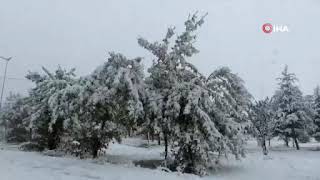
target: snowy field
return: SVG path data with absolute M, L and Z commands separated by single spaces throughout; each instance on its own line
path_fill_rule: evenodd
M 107 152 L 106 159 L 114 164 L 106 163 L 102 159 L 98 160 L 80 160 L 70 157 L 53 157 L 45 156 L 39 153 L 31 152 L 20 152 L 15 145 L 0 145 L 0 180 L 76 180 L 145 180 L 149 179 L 156 180 L 165 180 L 200 179 L 207 180 L 211 179 L 216 180 L 284 180 L 320 180 L 320 144 L 316 143 L 312 143 L 302 144 L 302 148 L 299 152 L 291 148 L 284 148 L 281 142 L 272 142 L 272 149 L 268 157 L 263 157 L 262 154 L 254 141 L 250 141 L 247 146 L 248 151 L 247 158 L 237 161 L 230 157 L 229 161 L 223 161 L 221 167 L 213 172 L 212 175 L 201 178 L 194 175 L 162 172 L 164 171 L 136 167 L 130 162 L 134 160 L 149 159 L 161 159 L 160 155 L 163 150 L 162 147 L 155 145 L 149 148 L 141 147 L 141 140 L 133 139 L 128 139 L 122 144 L 112 144 L 110 148 Z

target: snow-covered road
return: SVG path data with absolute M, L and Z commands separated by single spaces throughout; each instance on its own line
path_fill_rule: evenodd
M 44 156 L 38 153 L 30 152 L 21 152 L 12 147 L 0 145 L 0 180 L 93 180 L 150 180 L 178 180 L 182 179 L 227 180 L 314 180 L 320 180 L 320 151 L 315 151 L 315 146 L 319 144 L 307 144 L 303 146 L 301 151 L 297 151 L 293 149 L 288 149 L 278 146 L 271 151 L 268 158 L 263 157 L 259 149 L 254 148 L 253 144 L 249 145 L 248 157 L 240 161 L 235 161 L 231 158 L 227 163 L 223 163 L 222 167 L 217 170 L 213 175 L 202 178 L 192 175 L 183 175 L 175 173 L 168 173 L 157 170 L 146 169 L 123 164 L 116 165 L 110 164 L 104 164 L 102 165 L 95 163 L 91 160 L 81 160 L 66 157 L 60 158 Z M 153 156 L 158 156 L 159 148 L 144 148 L 115 144 L 109 153 L 115 155 L 119 156 L 132 154 L 135 157 L 141 156 L 145 154 L 150 158 Z

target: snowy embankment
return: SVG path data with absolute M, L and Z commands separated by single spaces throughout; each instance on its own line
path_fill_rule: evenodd
M 235 161 L 232 157 L 227 161 L 223 161 L 221 167 L 211 174 L 213 175 L 202 178 L 192 175 L 184 175 L 176 173 L 168 173 L 158 170 L 154 170 L 136 167 L 130 163 L 131 160 L 150 159 L 161 159 L 162 148 L 158 146 L 153 146 L 149 148 L 141 147 L 138 140 L 131 140 L 124 141 L 124 144 L 112 144 L 107 152 L 106 158 L 118 164 L 99 164 L 94 160 L 79 160 L 74 158 L 68 157 L 61 158 L 45 156 L 34 152 L 22 152 L 17 150 L 15 146 L 0 145 L 0 180 L 18 180 L 22 179 L 27 180 L 45 179 L 46 180 L 88 180 L 92 179 L 111 180 L 143 180 L 148 179 L 157 180 L 202 179 L 207 180 L 211 179 L 218 180 L 284 180 L 288 179 L 293 180 L 320 180 L 320 151 L 316 151 L 320 145 L 316 143 L 310 143 L 302 145 L 302 148 L 299 152 L 291 148 L 285 148 L 280 144 L 275 144 L 268 157 L 263 157 L 255 142 L 248 143 L 248 153 L 246 158 L 240 161 Z

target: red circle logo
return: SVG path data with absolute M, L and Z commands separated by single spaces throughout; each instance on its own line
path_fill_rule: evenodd
M 263 24 L 262 29 L 264 33 L 271 33 L 273 29 L 273 28 L 272 24 L 268 23 L 264 23 L 266 24 Z

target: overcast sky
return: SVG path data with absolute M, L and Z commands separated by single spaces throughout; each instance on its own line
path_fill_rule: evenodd
M 228 66 L 236 73 L 245 80 L 247 88 L 258 99 L 272 95 L 275 90 L 277 83 L 275 79 L 279 76 L 285 64 L 289 64 L 289 71 L 296 73 L 299 79 L 299 84 L 304 93 L 312 93 L 315 86 L 320 83 L 320 0 L 201 0 L 197 1 L 179 0 L 27 0 L 0 0 L 0 56 L 14 56 L 8 67 L 8 78 L 6 91 L 25 92 L 33 84 L 23 79 L 28 70 L 40 70 L 42 65 L 52 70 L 59 64 L 66 68 L 76 67 L 78 76 L 88 74 L 107 59 L 107 52 L 112 51 L 124 53 L 128 57 L 143 56 L 145 67 L 149 67 L 153 57 L 137 45 L 137 37 L 141 36 L 151 40 L 157 40 L 162 39 L 168 27 L 173 25 L 177 27 L 178 32 L 182 30 L 183 24 L 189 13 L 197 11 L 201 14 L 208 12 L 205 23 L 198 32 L 197 46 L 200 53 L 188 60 L 196 65 L 203 74 L 207 75 L 219 67 Z M 266 22 L 273 24 L 288 25 L 290 33 L 280 33 L 264 34 L 260 28 Z M 4 68 L 4 62 L 0 62 L 1 79 Z

